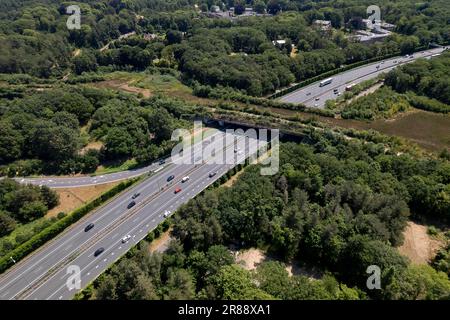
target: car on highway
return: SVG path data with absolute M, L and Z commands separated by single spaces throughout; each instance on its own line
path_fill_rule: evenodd
M 85 228 L 84 231 L 87 232 L 93 228 L 94 228 L 94 224 L 92 223 L 88 224 Z
M 164 215 L 165 218 L 169 217 L 171 215 L 171 211 L 170 210 L 166 210 L 163 215 Z
M 167 182 L 168 182 L 172 181 L 175 177 L 176 176 L 172 175 L 167 178 Z
M 316 99 L 315 97 L 315 101 L 319 101 L 320 99 L 318 96 Z
M 311 94 L 311 92 L 308 92 L 306 95 L 306 96 L 310 96 Z
M 314 107 L 319 107 L 319 104 L 316 103 L 315 102 Z
M 133 205 L 134 207 L 136 203 L 137 202 L 133 201 L 129 203 L 127 207 L 129 209 L 133 207 Z
M 97 249 L 94 254 L 95 257 L 99 256 L 100 254 L 104 252 L 105 249 L 102 247 L 98 249 Z
M 396 60 L 392 62 L 395 64 L 397 64 L 398 61 Z
M 189 176 L 185 176 L 184 178 L 183 176 L 182 183 L 188 182 L 187 181 L 191 178 Z
M 334 89 L 333 91 L 335 95 L 336 94 L 338 93 L 338 89 Z
M 132 197 L 132 199 L 135 199 L 140 196 L 140 193 L 135 193 Z
M 209 174 L 209 178 L 210 178 L 214 177 L 217 173 L 218 172 L 212 172 Z
M 162 165 L 166 163 L 167 162 L 163 159 L 159 161 L 159 165 Z
M 177 187 L 174 192 L 176 194 L 180 193 L 182 190 L 181 188 Z
M 131 235 L 126 235 L 126 236 L 122 238 L 121 242 L 124 243 L 128 242 L 131 238 Z

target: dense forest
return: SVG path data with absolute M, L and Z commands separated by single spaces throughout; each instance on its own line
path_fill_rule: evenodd
M 0 170 L 4 175 L 19 176 L 48 173 L 69 174 L 94 172 L 100 163 L 111 160 L 135 158 L 138 163 L 146 163 L 168 153 L 173 143 L 169 141 L 174 128 L 185 127 L 184 120 L 180 120 L 185 108 L 182 103 L 159 97 L 140 101 L 135 96 L 86 87 L 65 86 L 21 95 L 12 99 L 0 99 Z M 91 141 L 99 141 L 103 144 L 101 149 L 88 148 Z
M 179 68 L 194 87 L 198 82 L 204 85 L 232 87 L 251 95 L 259 96 L 270 93 L 295 81 L 300 81 L 347 64 L 397 52 L 408 53 L 421 46 L 427 46 L 431 43 L 442 43 L 450 41 L 450 32 L 447 21 L 449 7 L 447 1 L 439 0 L 418 4 L 406 0 L 394 3 L 383 1 L 379 4 L 384 19 L 397 25 L 395 33 L 383 42 L 369 45 L 352 42 L 345 36 L 354 29 L 360 27 L 358 22 L 367 15 L 365 11 L 371 1 L 293 1 L 283 0 L 257 1 L 227 1 L 222 9 L 244 7 L 252 7 L 257 12 L 268 12 L 270 16 L 263 16 L 232 20 L 211 18 L 202 14 L 216 4 L 223 6 L 221 1 L 196 1 L 198 8 L 194 8 L 194 3 L 181 0 L 167 1 L 84 1 L 79 3 L 82 13 L 82 30 L 68 30 L 65 24 L 67 17 L 65 9 L 69 2 L 31 1 L 3 1 L 0 7 L 0 73 L 26 73 L 40 77 L 61 77 L 70 69 L 78 74 L 88 71 L 96 71 L 99 66 L 141 70 L 153 65 Z M 329 19 L 335 31 L 325 32 L 311 26 L 315 19 Z M 131 32 L 136 32 L 136 36 L 109 43 L 111 41 Z M 286 41 L 283 45 L 273 46 L 272 41 L 281 39 Z M 77 47 L 82 49 L 81 55 L 71 55 Z M 141 35 L 150 34 L 158 35 L 149 40 Z M 112 46 L 106 50 L 98 50 L 107 44 Z
M 450 167 L 448 161 L 427 160 L 389 152 L 380 144 L 347 139 L 331 134 L 322 134 L 312 131 L 304 143 L 284 143 L 281 148 L 281 171 L 273 177 L 260 176 L 258 166 L 250 166 L 239 178 L 233 187 L 213 189 L 184 205 L 175 216 L 171 233 L 175 240 L 164 254 L 149 254 L 147 245 L 142 243 L 141 248 L 115 266 L 94 285 L 94 290 L 84 296 L 99 299 L 147 299 L 188 298 L 259 299 L 273 298 L 288 299 L 448 299 L 450 292 L 450 282 L 445 273 L 439 272 L 429 266 L 414 266 L 394 248 L 403 243 L 402 233 L 410 217 L 434 218 L 444 222 L 450 219 Z M 260 265 L 254 273 L 238 267 L 227 249 L 230 246 L 263 248 L 283 262 L 267 262 Z M 326 276 L 317 281 L 311 281 L 302 276 L 289 277 L 283 264 L 293 260 L 322 268 Z M 368 265 L 378 265 L 382 271 L 382 290 L 371 291 L 366 288 L 367 270 Z M 436 261 L 437 269 L 448 273 L 445 265 L 448 254 L 443 251 Z M 136 271 L 126 271 L 131 264 Z
M 46 186 L 39 187 L 28 185 L 24 186 L 10 179 L 2 179 L 0 182 L 0 237 L 4 237 L 14 231 L 19 224 L 23 224 L 31 222 L 44 216 L 48 210 L 54 208 L 59 202 L 58 194 Z

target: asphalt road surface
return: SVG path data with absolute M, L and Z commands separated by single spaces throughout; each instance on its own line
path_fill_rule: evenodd
M 367 80 L 373 79 L 382 73 L 386 73 L 398 66 L 415 61 L 416 59 L 423 58 L 429 58 L 435 54 L 443 53 L 444 48 L 433 49 L 415 53 L 409 57 L 404 56 L 392 58 L 353 69 L 330 77 L 333 78 L 332 83 L 321 87 L 319 85 L 322 80 L 297 90 L 279 98 L 280 101 L 290 103 L 303 104 L 309 107 L 324 108 L 326 100 L 336 99 L 338 95 L 334 90 L 342 94 L 347 86 L 354 83 L 357 84 Z
M 0 300 L 13 299 L 46 300 L 70 300 L 78 290 L 68 290 L 67 281 L 70 276 L 68 266 L 78 266 L 81 271 L 81 289 L 92 281 L 165 219 L 164 214 L 168 209 L 172 212 L 204 190 L 237 164 L 244 162 L 245 158 L 253 154 L 266 143 L 252 139 L 242 148 L 236 149 L 235 144 L 218 139 L 216 134 L 216 140 L 210 141 L 209 146 L 219 145 L 225 152 L 227 159 L 236 159 L 232 161 L 221 161 L 217 164 L 220 153 L 204 158 L 204 162 L 197 164 L 169 164 L 165 168 L 81 220 L 53 240 L 24 259 L 0 276 Z M 128 209 L 133 195 L 141 193 L 135 200 L 136 204 Z M 101 247 L 105 249 L 99 256 L 95 257 L 94 252 Z M 86 232 L 84 227 L 93 222 L 95 227 Z M 122 238 L 128 235 L 130 239 L 123 244 Z M 181 182 L 184 176 L 189 176 L 189 181 Z M 174 174 L 174 179 L 168 182 L 168 177 Z M 180 193 L 175 193 L 175 188 L 181 188 Z M 212 172 L 216 173 L 213 177 L 209 177 Z M 236 138 L 242 142 L 244 137 Z M 194 162 L 196 155 L 189 162 Z M 224 137 L 224 133 L 218 135 Z
M 119 172 L 95 176 L 62 177 L 47 177 L 29 178 L 23 177 L 13 178 L 17 181 L 24 184 L 31 184 L 40 186 L 45 185 L 54 189 L 61 188 L 69 188 L 84 187 L 120 181 L 140 176 L 149 172 L 157 170 L 170 164 L 171 160 L 170 157 L 166 159 L 161 159 L 148 166 L 136 169 L 132 169 Z M 164 164 L 160 164 L 160 160 L 164 160 Z

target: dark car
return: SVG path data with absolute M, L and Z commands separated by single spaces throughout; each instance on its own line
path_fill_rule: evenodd
M 132 198 L 133 199 L 135 199 L 140 196 L 140 193 L 135 193 Z
M 98 249 L 97 249 L 94 254 L 95 257 L 99 256 L 100 254 L 104 252 L 105 249 L 102 247 Z
M 166 161 L 164 159 L 159 161 L 159 165 L 162 165 L 166 163 Z
M 132 202 L 131 201 L 127 207 L 129 209 L 133 207 L 133 205 L 134 207 L 136 203 L 137 202 L 133 201 Z
M 168 182 L 172 181 L 175 177 L 176 176 L 172 175 L 167 178 L 167 182 Z
M 218 172 L 213 172 L 209 174 L 210 179 L 211 178 L 214 177 L 217 173 Z
M 93 225 L 95 224 L 91 223 L 85 227 L 84 231 L 87 232 L 93 228 L 95 226 Z

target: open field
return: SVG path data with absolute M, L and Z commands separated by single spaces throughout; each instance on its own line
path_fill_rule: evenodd
M 193 95 L 192 89 L 180 82 L 177 78 L 172 75 L 166 74 L 132 73 L 124 72 L 114 72 L 106 76 L 107 80 L 89 84 L 87 85 L 99 88 L 104 88 L 116 90 L 121 90 L 129 93 L 140 94 L 145 98 L 160 94 L 181 99 L 185 101 L 202 105 L 208 105 L 216 103 L 214 100 L 200 98 Z
M 287 117 L 291 117 L 297 115 L 304 119 L 308 119 L 312 118 L 329 125 L 335 127 L 351 128 L 361 130 L 366 130 L 373 129 L 385 135 L 402 137 L 416 144 L 429 151 L 439 152 L 446 148 L 450 150 L 450 115 L 441 114 L 415 109 L 408 112 L 402 113 L 391 119 L 380 119 L 369 122 L 365 121 L 349 119 L 341 119 L 326 117 L 288 110 L 274 108 L 270 108 L 271 112 Z

